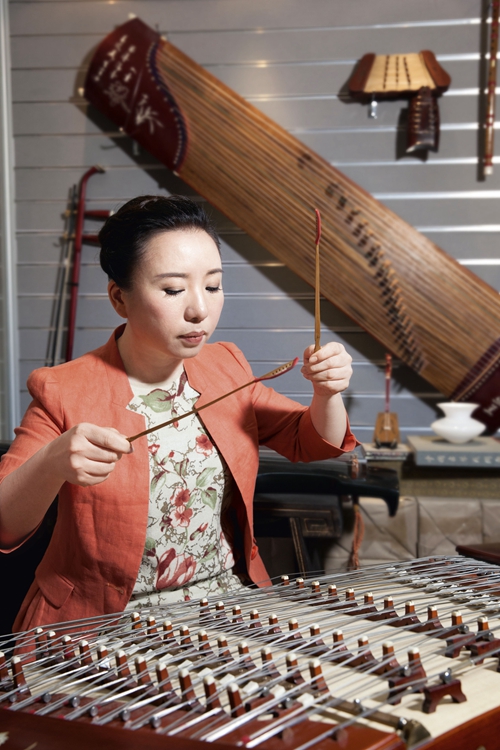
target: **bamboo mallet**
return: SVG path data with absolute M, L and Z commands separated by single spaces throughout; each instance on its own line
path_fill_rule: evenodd
M 275 378 L 291 370 L 300 359 L 297 357 L 287 363 L 278 367 L 266 374 L 256 378 L 213 400 L 179 416 L 177 416 L 165 422 L 150 428 L 130 437 L 127 438 L 130 443 L 143 436 L 168 426 L 200 411 L 216 403 L 249 386 L 262 381 Z
M 315 209 L 316 219 L 315 259 L 315 346 L 314 351 L 316 352 L 321 348 L 320 341 L 321 315 L 320 317 L 320 253 L 319 248 L 321 236 L 321 217 L 320 212 L 317 208 Z

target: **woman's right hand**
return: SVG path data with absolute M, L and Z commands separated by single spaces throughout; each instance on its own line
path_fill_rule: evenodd
M 67 482 L 84 487 L 95 485 L 105 481 L 114 469 L 122 455 L 133 452 L 133 448 L 125 436 L 113 428 L 106 428 L 88 423 L 81 423 L 72 428 L 46 446 L 46 457 L 57 475 L 63 482 Z

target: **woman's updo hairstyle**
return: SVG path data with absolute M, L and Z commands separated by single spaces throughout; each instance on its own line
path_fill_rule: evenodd
M 174 195 L 169 197 L 144 195 L 137 197 L 127 202 L 108 218 L 99 233 L 100 249 L 100 264 L 105 273 L 123 290 L 130 290 L 135 269 L 145 251 L 147 243 L 156 235 L 169 231 L 188 229 L 197 229 L 205 231 L 213 240 L 220 252 L 220 241 L 212 223 L 202 206 L 186 197 Z

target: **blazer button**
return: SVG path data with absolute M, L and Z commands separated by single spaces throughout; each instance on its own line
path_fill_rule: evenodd
M 253 545 L 251 551 L 251 556 L 250 554 L 251 560 L 254 560 L 256 557 L 258 553 L 258 547 L 255 545 Z

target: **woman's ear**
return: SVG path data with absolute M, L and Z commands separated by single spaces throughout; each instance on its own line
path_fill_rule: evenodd
M 109 298 L 114 309 L 120 317 L 124 318 L 128 318 L 127 310 L 126 305 L 124 298 L 123 290 L 117 285 L 115 281 L 110 280 L 107 287 L 108 293 Z

